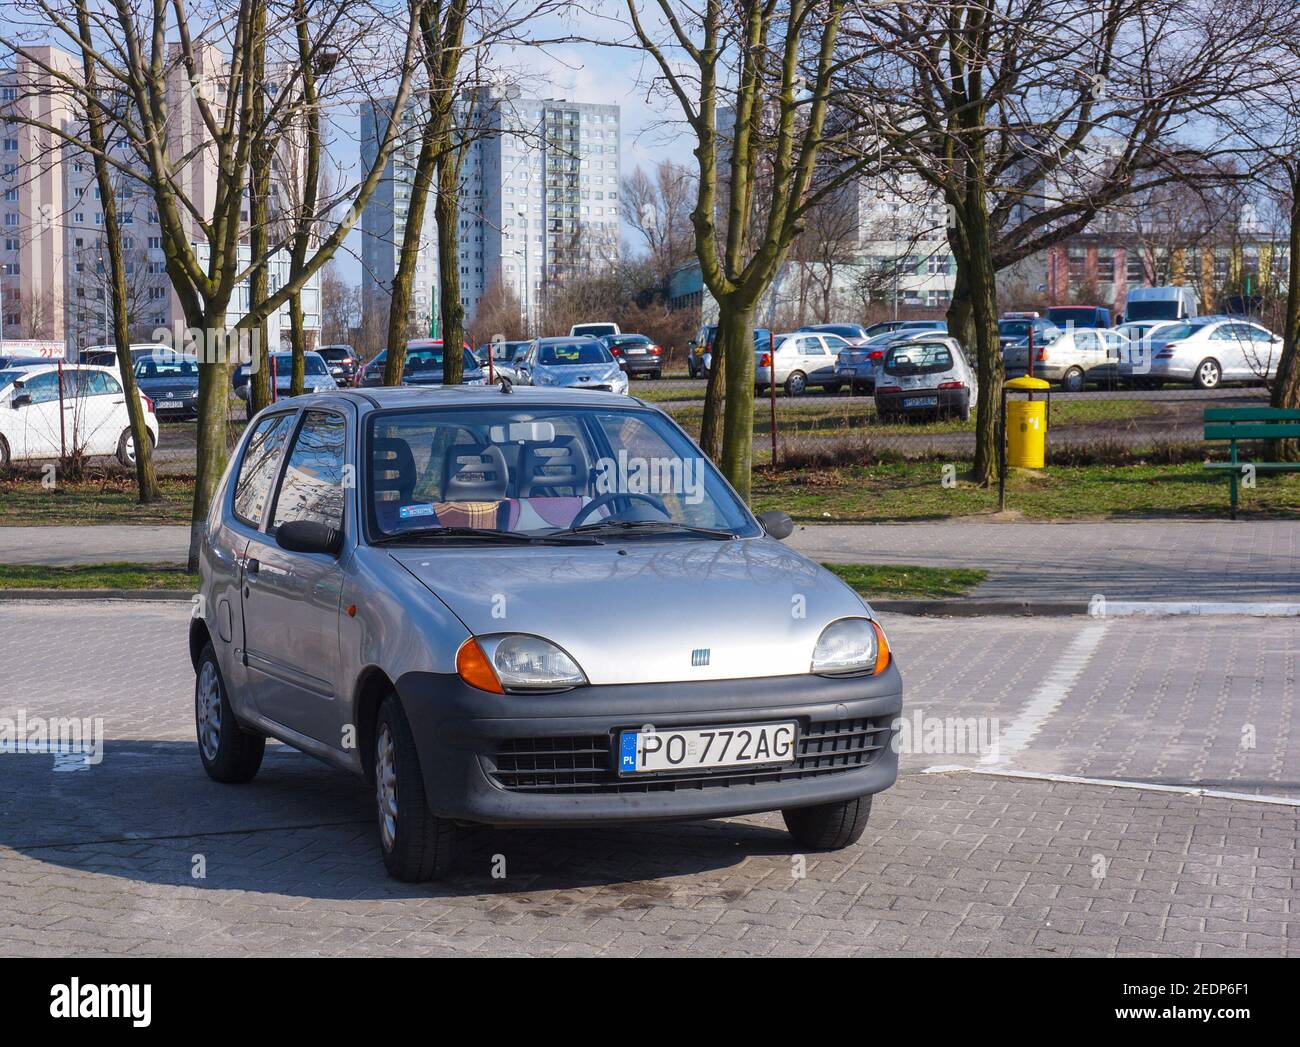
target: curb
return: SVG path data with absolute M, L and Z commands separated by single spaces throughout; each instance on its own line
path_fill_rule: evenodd
M 1089 613 L 1089 601 L 988 600 L 956 598 L 927 600 L 901 599 L 867 600 L 872 608 L 883 612 L 916 616 L 953 617 L 1010 616 L 1047 617 L 1085 615 Z

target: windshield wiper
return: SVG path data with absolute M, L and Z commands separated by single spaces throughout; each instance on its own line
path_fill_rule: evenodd
M 727 540 L 732 540 L 738 537 L 735 533 L 727 530 L 702 527 L 668 521 L 640 521 L 608 520 L 594 522 L 552 533 L 549 537 L 559 537 L 615 531 L 627 532 L 632 531 L 660 532 L 667 531 L 681 531 L 699 536 Z
M 479 528 L 459 526 L 431 526 L 387 534 L 375 539 L 372 543 L 376 545 L 429 538 L 467 538 L 501 542 L 511 544 L 524 544 L 545 543 L 555 536 L 551 535 L 532 535 L 492 528 Z

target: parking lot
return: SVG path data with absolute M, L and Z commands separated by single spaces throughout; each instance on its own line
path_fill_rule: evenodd
M 623 829 L 475 831 L 457 873 L 444 883 L 408 887 L 387 878 L 375 848 L 370 794 L 362 784 L 279 745 L 271 748 L 260 776 L 247 787 L 217 786 L 202 773 L 192 736 L 192 674 L 183 644 L 188 604 L 59 602 L 0 604 L 0 629 L 13 656 L 0 663 L 0 717 L 102 716 L 106 740 L 102 763 L 51 753 L 0 755 L 0 954 L 669 954 L 1233 954 L 1290 955 L 1300 937 L 1293 887 L 1300 872 L 1300 739 L 1294 719 L 1300 634 L 1295 618 L 886 619 L 904 676 L 907 731 L 899 785 L 879 796 L 863 842 L 837 854 L 795 856 L 777 815 Z M 930 726 L 970 722 L 998 743 L 972 752 L 930 751 Z

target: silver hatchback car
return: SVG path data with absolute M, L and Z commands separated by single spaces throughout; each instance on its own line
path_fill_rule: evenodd
M 872 608 L 831 573 L 780 544 L 793 526 L 783 513 L 754 517 L 687 435 L 660 410 L 616 393 L 508 387 L 352 390 L 302 397 L 266 409 L 248 426 L 215 496 L 202 541 L 200 601 L 190 628 L 199 755 L 210 777 L 223 782 L 247 782 L 259 768 L 268 736 L 363 777 L 373 784 L 382 857 L 391 876 L 415 882 L 447 872 L 457 831 L 467 825 L 561 825 L 706 818 L 780 809 L 800 849 L 840 849 L 861 837 L 874 795 L 897 778 L 892 726 L 901 709 L 901 679 Z

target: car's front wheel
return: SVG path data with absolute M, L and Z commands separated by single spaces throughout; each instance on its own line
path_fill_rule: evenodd
M 455 825 L 435 815 L 429 807 L 413 734 L 396 695 L 389 695 L 381 705 L 375 732 L 375 790 L 381 849 L 387 872 L 396 879 L 406 882 L 420 882 L 443 876 L 450 870 L 453 856 Z
M 845 801 L 783 810 L 782 815 L 789 832 L 800 847 L 812 851 L 829 851 L 838 850 L 856 843 L 862 836 L 868 822 L 872 804 L 872 795 L 866 795 Z
M 197 669 L 195 696 L 196 728 L 200 758 L 207 774 L 216 781 L 224 783 L 244 783 L 252 779 L 259 769 L 264 756 L 265 736 L 245 730 L 236 720 L 228 698 L 212 644 L 208 643 L 201 653 Z
M 134 468 L 136 463 L 136 452 L 131 430 L 127 427 L 120 436 L 116 456 L 123 468 L 128 469 Z M 154 445 L 151 432 L 148 437 L 151 449 Z

